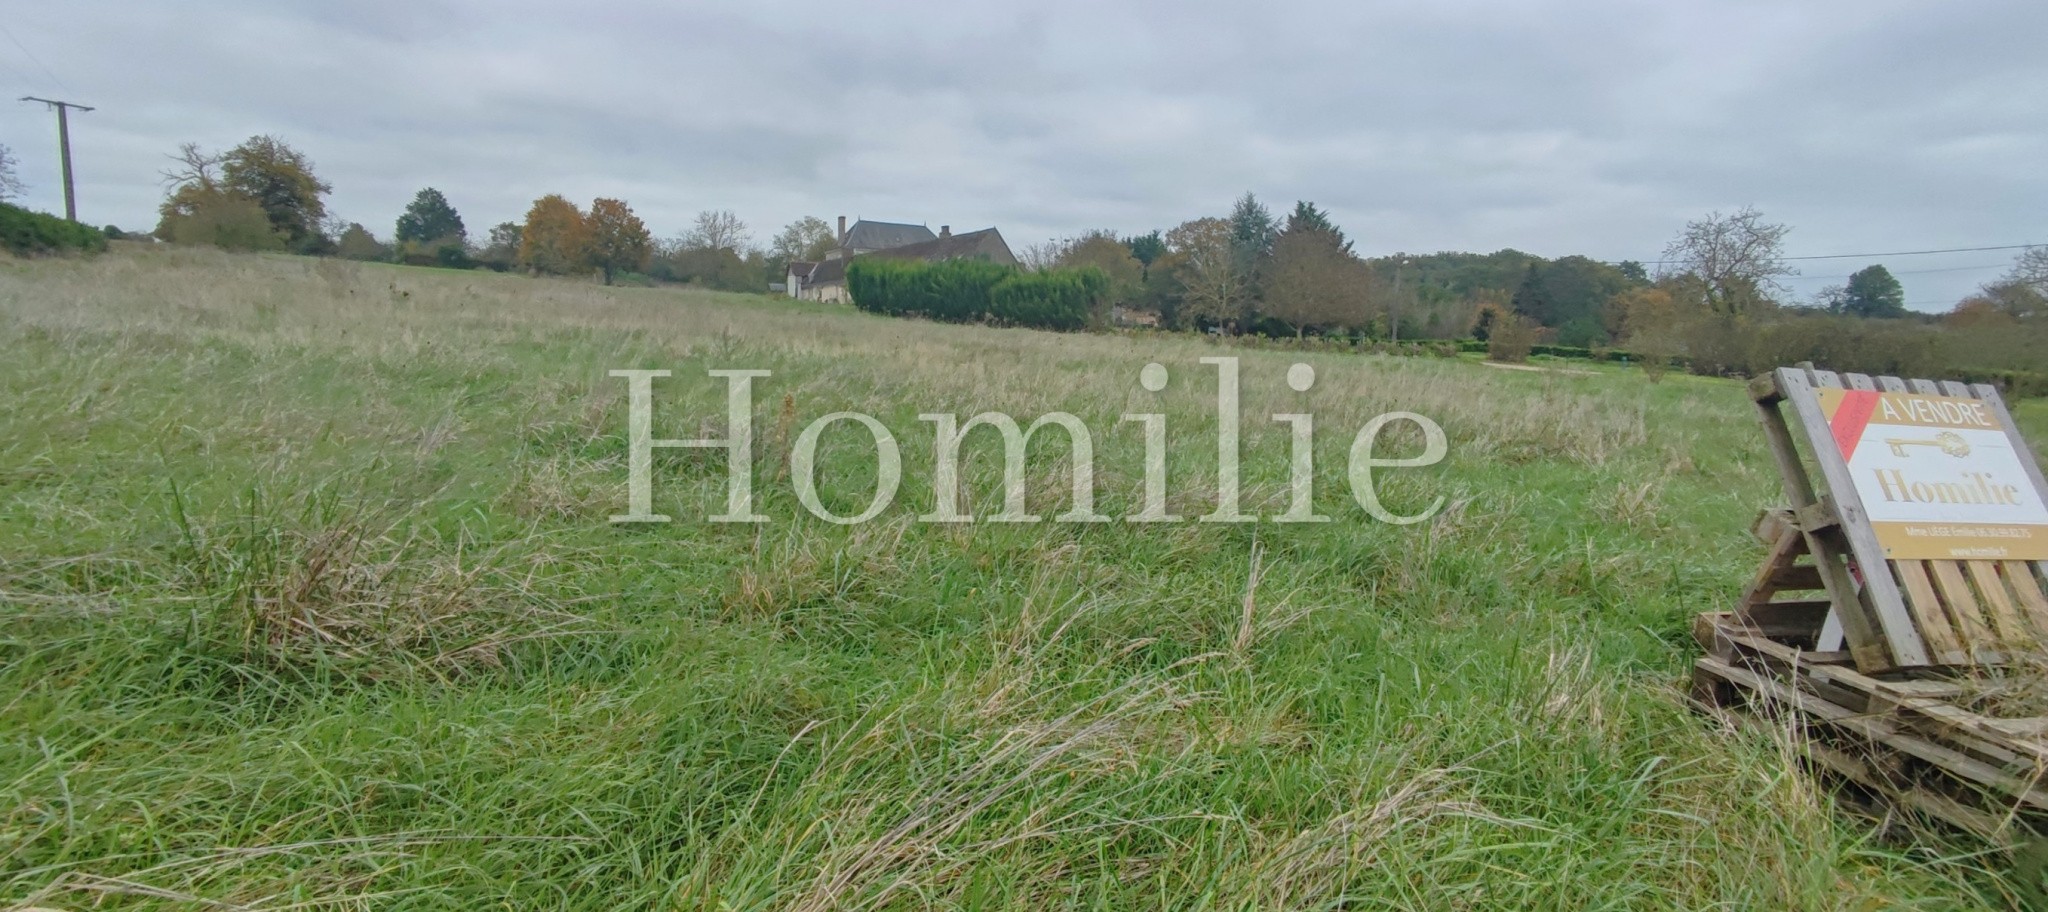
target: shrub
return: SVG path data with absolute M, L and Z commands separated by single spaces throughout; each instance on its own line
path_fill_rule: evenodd
M 185 211 L 166 211 L 158 230 L 158 235 L 169 242 L 192 245 L 211 245 L 230 250 L 255 251 L 281 251 L 287 247 L 287 238 L 276 230 L 267 212 L 256 200 L 236 194 L 218 192 L 203 195 L 191 201 Z
M 0 245 L 19 256 L 74 251 L 91 253 L 106 250 L 107 237 L 97 229 L 44 213 L 35 212 L 12 205 L 0 203 Z
M 426 241 L 408 241 L 398 244 L 398 262 L 407 265 L 471 270 L 476 264 L 469 255 L 466 245 L 460 237 L 450 237 Z
M 1506 363 L 1526 362 L 1534 347 L 1538 329 L 1534 323 L 1518 315 L 1510 314 L 1496 320 L 1487 340 L 1487 352 L 1490 360 Z

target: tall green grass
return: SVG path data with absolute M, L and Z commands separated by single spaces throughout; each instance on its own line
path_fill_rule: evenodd
M 1461 361 L 1315 354 L 1316 388 L 1288 390 L 1286 353 L 1245 352 L 1246 509 L 1285 510 L 1287 437 L 1272 412 L 1315 412 L 1321 525 L 929 525 L 928 411 L 1075 412 L 1096 432 L 1101 511 L 1138 509 L 1142 439 L 1122 412 L 1168 414 L 1175 512 L 1199 516 L 1214 495 L 1211 344 L 1189 338 L 1078 336 L 906 322 L 780 300 L 177 250 L 123 251 L 96 260 L 0 263 L 0 764 L 0 903 L 51 908 L 632 909 L 1170 908 L 1175 909 L 1969 909 L 2020 905 L 2041 895 L 2026 866 L 1932 834 L 1894 840 L 1841 808 L 1776 739 L 1724 730 L 1683 705 L 1690 615 L 1727 604 L 1758 555 L 1743 529 L 1777 489 L 1739 385 L 1703 379 L 1495 371 Z M 626 485 L 622 367 L 659 367 L 657 433 L 715 435 L 724 397 L 710 367 L 769 367 L 757 401 L 762 527 L 704 524 L 725 498 L 718 452 L 662 451 L 657 502 L 676 524 L 615 527 Z M 784 454 L 795 429 L 822 413 L 868 411 L 898 432 L 908 463 L 897 507 L 872 524 L 842 528 L 806 518 L 790 493 Z M 1343 495 L 1350 432 L 1391 407 L 1428 414 L 1451 435 L 1447 462 L 1389 478 L 1385 497 L 1402 510 L 1445 496 L 1447 509 L 1419 527 L 1374 526 Z M 872 483 L 864 435 L 831 433 L 825 441 L 823 497 L 851 513 Z M 1057 513 L 1068 484 L 1057 435 L 1028 460 L 1032 508 Z M 980 515 L 1000 508 L 999 458 L 978 440 L 964 478 Z M 1149 360 L 1173 372 L 1157 397 L 1135 382 Z M 2048 440 L 2048 412 L 2025 402 L 2021 420 Z

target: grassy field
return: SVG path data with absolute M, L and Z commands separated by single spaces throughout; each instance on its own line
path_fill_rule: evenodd
M 1288 441 L 1272 412 L 1316 414 L 1319 524 L 919 524 L 932 501 L 929 412 L 1076 413 L 1094 431 L 1101 512 L 1132 513 L 1141 498 L 1142 437 L 1123 412 L 1168 414 L 1173 507 L 1199 516 L 1215 495 L 1212 343 L 1184 337 L 1069 336 L 896 321 L 784 300 L 181 250 L 145 249 L 0 267 L 0 908 L 697 909 L 1975 909 L 2039 900 L 2038 871 L 1940 839 L 1879 840 L 1763 736 L 1724 733 L 1682 703 L 1690 615 L 1729 603 L 1759 554 L 1744 529 L 1778 489 L 1740 385 L 1725 380 L 1499 371 L 1464 360 L 1243 352 L 1246 505 L 1285 510 Z M 725 500 L 720 451 L 660 451 L 655 502 L 674 524 L 613 526 L 627 501 L 625 385 L 607 370 L 672 368 L 656 388 L 658 437 L 720 433 L 725 389 L 705 370 L 757 367 L 759 525 L 709 524 Z M 897 503 L 873 523 L 839 527 L 798 507 L 783 459 L 796 428 L 841 409 L 871 413 L 896 433 L 907 463 Z M 1450 439 L 1441 466 L 1387 473 L 1388 506 L 1405 512 L 1443 495 L 1443 513 L 1415 527 L 1375 524 L 1345 496 L 1345 452 L 1357 427 L 1391 408 L 1429 415 Z M 822 499 L 851 514 L 872 490 L 872 444 L 841 426 L 823 438 Z M 1030 454 L 1031 507 L 1065 509 L 1064 445 L 1050 434 Z M 965 480 L 978 514 L 1000 506 L 994 438 L 972 442 Z M 2019 413 L 2035 441 L 2048 440 L 2048 410 L 2027 401 Z M 1296 359 L 1318 370 L 1309 393 L 1283 383 Z M 1160 395 L 1137 382 L 1152 360 L 1172 376 Z

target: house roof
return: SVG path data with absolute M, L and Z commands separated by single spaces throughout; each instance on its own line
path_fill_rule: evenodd
M 850 261 L 846 258 L 837 258 L 821 261 L 813 265 L 804 280 L 805 286 L 814 286 L 844 281 L 846 264 Z
M 861 250 L 884 250 L 933 240 L 937 237 L 927 226 L 919 225 L 859 220 L 850 227 L 841 246 Z
M 922 259 L 928 261 L 981 257 L 1013 266 L 1017 261 L 995 227 L 977 231 L 932 238 L 927 241 L 878 250 L 864 255 L 897 259 Z M 843 282 L 850 257 L 840 257 L 821 261 L 814 264 L 792 263 L 791 270 L 797 273 L 806 287 L 810 287 Z M 808 266 L 808 272 L 799 270 L 798 266 Z
M 897 258 L 919 258 L 932 261 L 987 255 L 1002 262 L 1014 262 L 1014 257 L 996 229 L 991 228 L 934 238 L 928 241 L 881 250 L 877 254 Z M 995 256 L 998 246 L 1003 256 Z

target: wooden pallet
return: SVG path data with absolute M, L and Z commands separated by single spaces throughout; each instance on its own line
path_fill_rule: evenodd
M 2027 831 L 2048 835 L 2048 716 L 2005 717 L 1972 710 L 1981 677 L 2047 668 L 2048 628 L 2048 561 L 1891 559 L 1879 542 L 1815 392 L 1826 389 L 1911 393 L 1971 400 L 1999 416 L 2037 491 L 2048 487 L 1995 391 L 1988 386 L 1833 374 L 1802 365 L 1757 378 L 1750 386 L 1790 507 L 1761 514 L 1752 529 L 1767 553 L 1732 611 L 1699 615 L 1693 631 L 1705 654 L 1695 663 L 1693 694 L 1698 703 L 1737 726 L 1789 733 L 1812 764 L 1905 811 L 1930 817 L 1997 841 L 2010 841 Z M 1803 442 L 1787 419 L 1787 409 L 1797 420 Z
M 1706 654 L 1695 662 L 1693 696 L 1698 703 L 1739 727 L 1766 727 L 1790 732 L 1814 765 L 1844 778 L 1901 809 L 1925 815 L 1996 841 L 2009 841 L 2022 831 L 2048 832 L 2048 717 L 1996 718 L 1961 708 L 1967 685 L 1941 679 L 1881 680 L 1855 671 L 1846 652 L 1813 652 L 1782 642 L 1731 613 L 1710 613 L 1697 616 L 1693 632 Z

